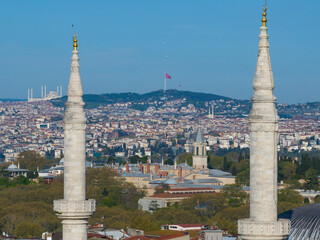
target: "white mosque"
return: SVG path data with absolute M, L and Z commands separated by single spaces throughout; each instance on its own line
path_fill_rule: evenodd
M 34 98 L 33 95 L 33 88 L 28 89 L 28 102 L 32 102 L 43 101 L 54 99 L 62 97 L 62 86 L 57 86 L 57 90 L 55 92 L 54 90 L 50 91 L 47 94 L 46 85 L 42 86 L 41 87 L 41 97 L 39 98 Z

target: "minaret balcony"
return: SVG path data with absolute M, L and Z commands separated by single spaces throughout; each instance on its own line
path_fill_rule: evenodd
M 238 234 L 240 235 L 240 239 L 249 240 L 255 240 L 260 239 L 271 240 L 286 239 L 287 236 L 290 232 L 290 221 L 286 219 L 278 219 L 278 221 L 270 222 L 263 222 L 253 221 L 249 219 L 240 219 L 242 220 L 238 220 Z
M 59 218 L 67 219 L 68 218 L 75 219 L 79 218 L 80 219 L 88 218 L 92 215 L 96 208 L 96 201 L 93 199 L 86 200 L 82 201 L 76 200 L 67 200 L 61 199 L 59 200 L 55 200 L 54 203 L 54 210 L 56 214 L 57 214 Z

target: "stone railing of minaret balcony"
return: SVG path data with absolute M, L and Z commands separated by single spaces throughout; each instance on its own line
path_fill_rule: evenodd
M 250 236 L 253 239 L 256 239 L 256 236 L 260 236 L 262 235 L 266 237 L 266 240 L 268 236 L 273 237 L 269 239 L 273 239 L 274 240 L 279 239 L 283 239 L 285 235 L 288 235 L 290 231 L 290 221 L 286 219 L 278 219 L 277 221 L 273 222 L 260 222 L 252 221 L 249 219 L 242 219 L 238 221 L 238 234 L 241 234 L 241 236 L 246 236 L 245 240 L 246 239 L 251 239 Z M 250 237 L 248 237 L 249 234 Z
M 77 215 L 80 217 L 87 216 L 91 216 L 95 210 L 96 208 L 96 203 L 94 199 L 88 199 L 90 200 L 81 201 L 59 200 L 55 200 L 54 203 L 54 209 L 55 213 L 61 216 L 67 217 L 69 214 L 73 218 Z

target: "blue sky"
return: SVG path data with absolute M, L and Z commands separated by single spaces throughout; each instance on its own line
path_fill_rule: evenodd
M 168 88 L 178 88 L 181 84 L 181 90 L 186 90 L 212 93 L 242 99 L 248 99 L 253 95 L 252 85 L 258 49 L 258 38 L 261 19 L 263 0 L 102 0 L 81 1 L 69 0 L 42 1 L 36 0 L 8 0 L 0 2 L 0 77 L 1 81 L 0 98 L 27 98 L 27 88 L 34 88 L 34 96 L 40 96 L 40 85 L 47 85 L 47 90 L 55 90 L 57 85 L 62 85 L 65 94 L 69 77 L 72 46 L 72 23 L 78 36 L 81 75 L 85 93 L 137 92 L 142 93 L 163 88 L 163 78 L 165 71 L 173 77 L 167 83 Z M 316 0 L 276 0 L 268 0 L 268 22 L 271 58 L 276 87 L 275 94 L 279 102 L 298 103 L 296 102 L 320 101 L 320 36 L 318 16 L 320 1 Z

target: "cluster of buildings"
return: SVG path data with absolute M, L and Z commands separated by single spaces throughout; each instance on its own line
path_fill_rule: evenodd
M 223 149 L 228 150 L 249 148 L 250 140 L 247 118 L 231 118 L 220 115 L 212 115 L 212 109 L 209 115 L 205 115 L 191 106 L 187 107 L 182 114 L 175 108 L 166 107 L 144 111 L 131 109 L 129 104 L 111 104 L 86 110 L 88 121 L 86 133 L 86 150 L 88 156 L 95 156 L 112 155 L 118 157 L 129 157 L 135 155 L 155 156 L 158 152 L 153 146 L 161 145 L 172 150 L 172 156 L 164 155 L 160 157 L 172 157 L 183 152 L 193 152 L 193 144 L 197 130 L 201 128 L 210 149 Z M 64 108 L 54 106 L 50 101 L 40 101 L 38 102 L 30 102 L 0 103 L 0 148 L 5 157 L 5 161 L 10 162 L 15 159 L 20 152 L 34 150 L 43 155 L 49 155 L 60 159 L 63 155 L 63 141 L 62 116 Z M 319 150 L 320 146 L 319 135 L 319 121 L 311 119 L 280 119 L 279 126 L 279 140 L 278 149 L 286 149 L 290 151 L 304 151 Z M 111 150 L 106 153 L 105 148 Z

